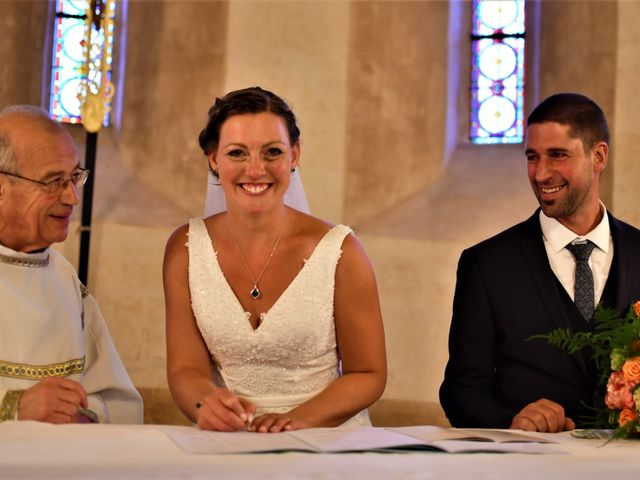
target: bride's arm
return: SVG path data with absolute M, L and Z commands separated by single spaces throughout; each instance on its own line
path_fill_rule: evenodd
M 385 389 L 387 373 L 384 334 L 378 294 L 374 272 L 364 251 L 356 238 L 350 235 L 343 242 L 342 248 L 343 252 L 337 266 L 335 280 L 334 310 L 336 332 L 339 351 L 342 362 L 343 375 L 333 381 L 320 394 L 285 414 L 272 414 L 257 418 L 253 426 L 257 431 L 275 431 L 314 427 L 327 427 L 340 425 L 377 400 Z
M 256 410 L 253 405 L 237 397 L 227 389 L 216 387 L 213 382 L 211 373 L 209 352 L 199 330 L 191 306 L 188 273 L 187 225 L 174 232 L 166 245 L 163 270 L 166 316 L 167 365 L 168 383 L 175 402 L 185 415 L 201 428 L 225 431 L 233 431 L 245 428 L 245 419 Z

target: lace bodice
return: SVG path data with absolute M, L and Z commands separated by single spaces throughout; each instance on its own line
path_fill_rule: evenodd
M 344 239 L 352 230 L 343 225 L 336 225 L 324 236 L 298 274 L 269 311 L 262 314 L 259 327 L 254 330 L 249 321 L 250 314 L 244 311 L 219 266 L 212 242 L 202 218 L 190 220 L 189 231 L 189 278 L 192 306 L 198 326 L 226 386 L 239 396 L 249 399 L 258 407 L 258 413 L 287 411 L 319 393 L 340 374 L 333 311 L 334 281 L 336 266 L 342 251 L 341 246 Z

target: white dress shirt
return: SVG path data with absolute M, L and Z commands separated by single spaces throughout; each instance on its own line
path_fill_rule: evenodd
M 566 247 L 569 243 L 589 241 L 593 242 L 596 246 L 593 250 L 589 259 L 589 265 L 593 273 L 595 305 L 600 301 L 611 267 L 613 256 L 613 243 L 610 231 L 607 211 L 602 203 L 603 216 L 601 222 L 591 231 L 584 236 L 577 235 L 555 219 L 547 216 L 541 210 L 539 216 L 546 251 L 549 261 L 552 270 L 573 301 L 574 299 L 576 262 L 574 256 Z

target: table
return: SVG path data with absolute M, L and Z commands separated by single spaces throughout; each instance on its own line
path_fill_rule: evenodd
M 637 479 L 640 474 L 640 440 L 616 441 L 603 446 L 603 440 L 574 439 L 569 433 L 553 434 L 535 434 L 558 441 L 568 453 L 544 455 L 518 454 L 450 454 L 429 452 L 401 453 L 317 454 L 292 452 L 272 454 L 216 455 L 189 455 L 176 446 L 162 430 L 179 427 L 153 425 L 73 425 L 55 426 L 34 422 L 0 422 L 0 479 L 151 479 L 155 480 L 219 478 L 230 479 L 267 478 L 290 479 L 310 478 L 319 479 L 470 479 L 555 479 L 608 480 Z

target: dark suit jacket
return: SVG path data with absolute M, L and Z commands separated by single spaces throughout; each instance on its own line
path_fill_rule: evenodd
M 577 420 L 585 413 L 582 402 L 593 406 L 597 381 L 595 371 L 589 369 L 589 360 L 581 353 L 570 355 L 562 349 L 548 345 L 545 340 L 528 340 L 531 336 L 547 333 L 556 328 L 569 328 L 569 320 L 558 282 L 550 267 L 544 246 L 538 211 L 527 220 L 463 252 L 459 261 L 449 342 L 450 357 L 440 391 L 440 401 L 451 424 L 458 427 L 508 428 L 514 416 L 526 405 L 541 398 L 546 398 L 561 404 L 570 418 Z M 640 231 L 608 214 L 614 246 L 614 258 L 607 285 L 614 305 L 606 305 L 626 314 L 632 302 L 640 299 Z

